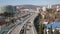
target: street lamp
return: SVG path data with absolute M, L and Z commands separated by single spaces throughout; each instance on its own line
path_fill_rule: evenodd
M 53 34 L 54 34 L 55 29 L 51 30 L 53 31 Z
M 48 30 L 49 32 L 49 29 L 45 30 L 47 31 L 47 34 L 49 34 Z

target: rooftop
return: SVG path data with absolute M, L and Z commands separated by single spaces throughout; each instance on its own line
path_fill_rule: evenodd
M 60 23 L 56 22 L 55 21 L 52 25 L 52 28 L 60 28 Z M 51 28 L 51 24 L 47 24 L 46 26 L 47 30 L 49 28 Z

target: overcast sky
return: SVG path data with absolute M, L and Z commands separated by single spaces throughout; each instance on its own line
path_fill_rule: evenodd
M 0 5 L 22 5 L 27 4 L 38 5 L 43 5 L 54 4 L 60 4 L 60 0 L 0 0 Z

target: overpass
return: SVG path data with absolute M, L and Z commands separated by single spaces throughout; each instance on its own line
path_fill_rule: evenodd
M 31 30 L 28 32 L 31 32 L 31 34 L 37 34 L 36 30 L 34 26 L 34 22 L 33 24 L 35 17 L 39 14 L 35 12 L 31 13 L 31 16 L 24 21 L 22 21 L 22 23 L 14 27 L 7 32 L 7 34 L 19 34 L 20 32 L 23 28 L 23 27 L 27 28 L 24 26 L 27 25 L 27 22 L 31 22 L 32 26 Z M 24 34 L 29 34 L 26 29 L 25 32 Z
M 25 28 L 27 29 L 30 25 L 30 27 L 29 29 L 31 30 L 26 30 L 26 34 L 37 34 L 34 24 L 34 19 L 36 18 L 37 14 L 33 15 L 32 19 L 29 20 L 26 25 L 29 26 Z

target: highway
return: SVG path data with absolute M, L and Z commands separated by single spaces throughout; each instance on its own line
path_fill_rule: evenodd
M 33 15 L 32 19 L 29 20 L 26 25 L 26 34 L 37 34 L 36 30 L 34 26 L 34 18 L 38 15 L 36 14 L 34 15 Z
M 18 25 L 22 23 L 28 18 L 32 15 L 29 14 L 27 14 L 25 15 L 20 18 L 15 21 L 17 22 L 12 23 L 9 25 L 3 28 L 0 32 L 0 34 L 6 34 L 10 32 L 12 30 Z M 22 18 L 22 19 L 21 20 L 21 18 Z
M 14 27 L 9 30 L 7 34 L 8 34 L 13 30 L 19 25 L 21 26 L 25 20 L 31 16 L 32 15 L 29 15 L 23 18 L 19 18 L 22 20 L 17 20 L 17 21 Z
M 2 19 L 1 19 L 2 20 L 1 23 L 3 24 L 1 26 L 0 34 L 20 34 L 21 30 L 24 30 L 23 34 L 36 34 L 36 30 L 34 26 L 34 20 L 38 13 L 34 13 L 37 12 L 36 10 L 32 10 L 32 9 L 26 9 L 25 8 L 23 9 L 21 8 L 21 9 L 17 9 L 15 5 L 15 9 L 13 9 L 14 7 L 12 8 L 12 12 L 10 13 L 10 12 L 5 12 L 5 11 L 3 11 L 3 13 L 1 14 L 1 17 Z M 11 11 L 10 9 L 8 10 L 8 8 L 6 8 L 6 11 Z M 29 32 L 27 32 L 28 28 L 30 28 L 30 31 Z M 5 10 L 4 8 L 3 10 Z M 2 18 L 3 16 L 4 18 Z M 30 21 L 31 23 L 29 23 Z M 5 21 L 3 22 L 3 21 Z M 2 7 L 3 8 L 3 7 Z M 21 10 L 22 9 L 22 10 Z M 2 19 L 3 19 L 3 20 Z M 29 24 L 30 24 L 30 25 Z M 25 28 L 25 29 L 24 29 Z
M 32 14 L 31 16 L 28 17 L 28 18 L 26 17 L 26 19 L 22 21 L 22 23 L 9 30 L 7 34 L 19 34 L 22 28 L 24 26 L 24 24 L 26 24 L 29 20 L 33 20 L 34 17 L 36 17 L 36 14 Z M 31 25 L 32 25 L 31 29 L 29 33 L 31 32 L 31 34 L 35 34 L 35 31 L 34 31 L 35 29 L 34 29 L 34 26 L 33 23 Z M 26 32 L 28 34 L 28 32 Z M 32 32 L 31 31 L 32 31 Z M 25 33 L 24 34 L 25 34 Z
M 31 12 L 31 13 L 25 15 L 21 17 L 19 17 L 16 16 L 12 18 L 16 18 L 17 17 L 17 19 L 14 23 L 12 23 L 8 26 L 3 29 L 0 34 L 20 34 L 20 32 L 23 28 L 24 31 L 24 33 L 22 34 L 29 34 L 27 33 L 32 34 L 36 34 L 36 30 L 33 23 L 34 20 L 37 15 L 37 13 L 35 13 Z M 28 32 L 27 28 L 30 26 L 28 25 L 25 27 L 25 24 L 29 24 L 27 23 L 30 22 L 31 22 L 31 27 L 29 31 Z M 24 27 L 26 28 L 24 30 L 23 26 Z

